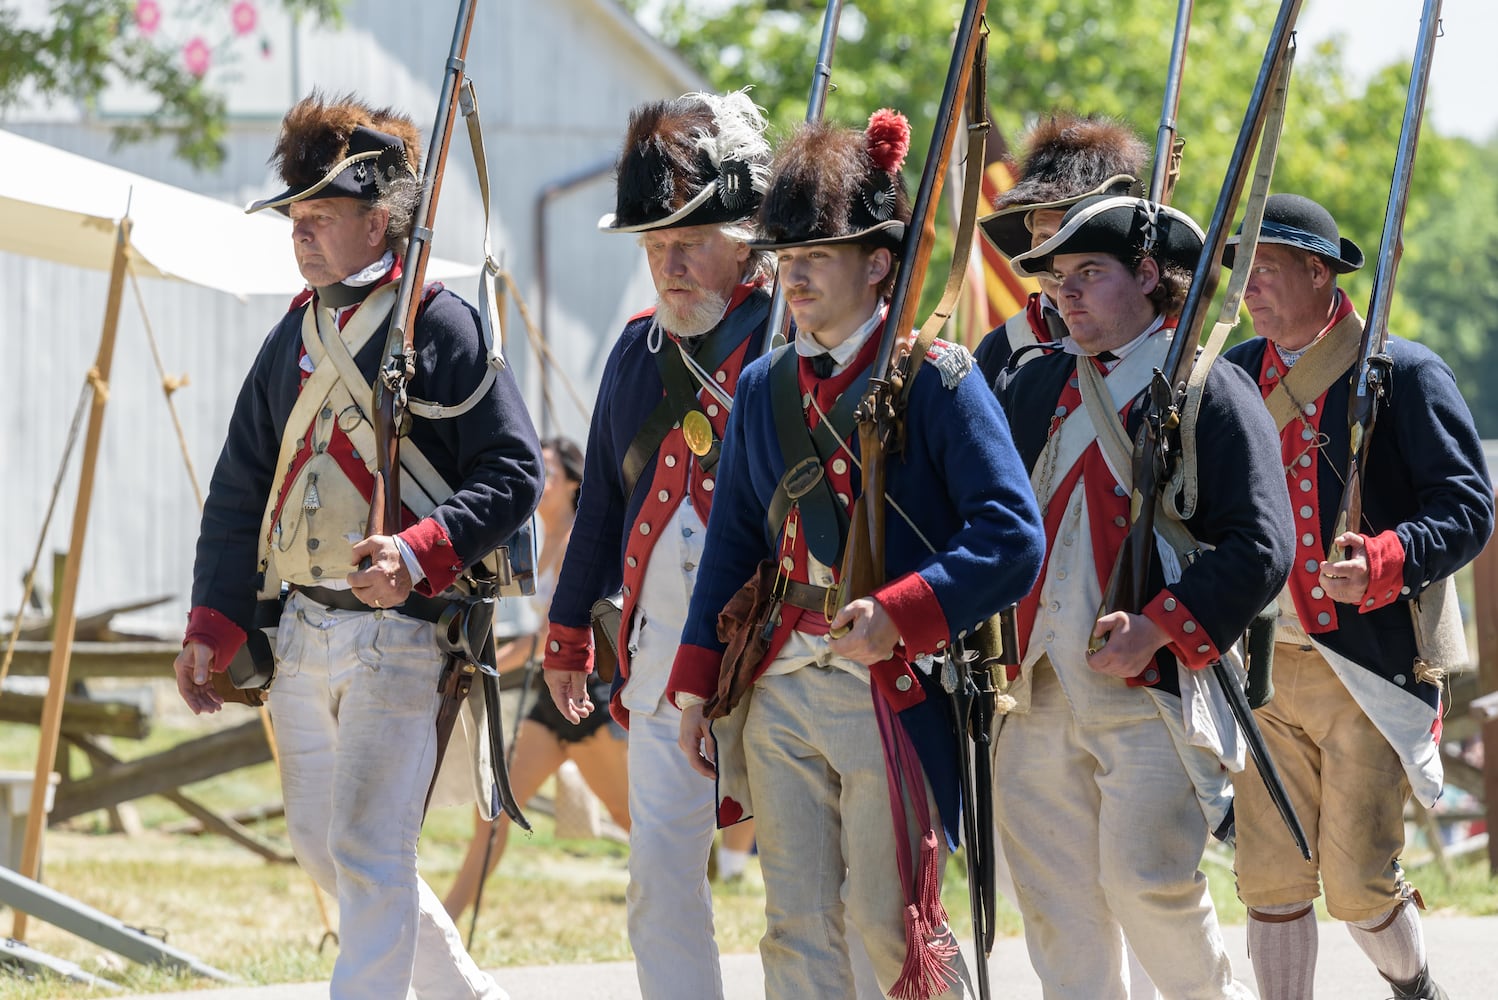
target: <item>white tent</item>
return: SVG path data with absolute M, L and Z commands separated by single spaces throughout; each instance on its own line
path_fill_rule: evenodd
M 128 212 L 133 222 L 129 252 L 135 275 L 177 279 L 243 297 L 259 294 L 292 295 L 304 285 L 289 247 L 290 223 L 275 211 L 246 215 L 235 206 L 0 130 L 0 245 L 0 250 L 86 268 L 108 270 L 115 250 L 117 222 Z M 477 274 L 477 268 L 434 258 L 428 264 L 428 278 L 437 279 Z

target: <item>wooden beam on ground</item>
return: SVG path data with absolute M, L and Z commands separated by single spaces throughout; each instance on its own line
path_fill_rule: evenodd
M 270 861 L 278 863 L 293 863 L 295 859 L 292 855 L 257 836 L 232 817 L 219 814 L 175 789 L 159 793 L 196 820 L 204 830 L 222 835 Z M 89 758 L 98 775 L 107 776 L 123 764 L 97 741 L 86 737 L 70 738 Z
M 270 761 L 271 754 L 261 722 L 257 719 L 182 744 L 152 756 L 122 763 L 104 773 L 97 773 L 83 780 L 58 787 L 51 819 L 56 822 L 93 810 L 155 794 L 162 794 L 223 773 Z
M 73 680 L 97 678 L 169 678 L 173 676 L 173 661 L 181 649 L 181 642 L 124 642 L 118 643 L 78 642 L 73 644 L 69 674 Z M 52 642 L 36 641 L 18 641 L 10 673 L 17 676 L 46 676 L 53 647 Z
M 70 695 L 65 698 L 61 723 L 63 737 L 71 738 L 76 735 L 107 735 L 139 740 L 145 738 L 149 731 L 149 718 L 138 705 L 126 702 L 99 701 L 94 699 Z M 39 725 L 44 703 L 43 697 L 7 692 L 0 700 L 0 722 Z
M 137 963 L 161 966 L 224 982 L 236 982 L 230 975 L 199 960 L 195 957 L 125 924 L 113 917 L 8 869 L 0 867 L 0 901 L 13 908 L 17 915 L 27 914 L 74 934 Z

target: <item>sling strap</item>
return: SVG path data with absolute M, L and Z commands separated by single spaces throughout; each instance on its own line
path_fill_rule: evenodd
M 672 349 L 662 345 L 655 358 L 664 389 L 664 398 L 646 418 L 627 450 L 620 467 L 626 501 L 631 497 L 646 467 L 656 454 L 670 431 L 679 425 L 687 413 L 701 408 L 695 389 L 694 377 L 687 369 L 681 355 L 682 348 Z M 694 358 L 704 369 L 713 370 L 727 360 L 751 332 L 764 324 L 769 314 L 769 296 L 761 290 L 757 290 L 705 337 L 695 351 Z M 710 471 L 716 465 L 719 443 L 715 437 L 711 450 L 698 460 L 704 471 Z
M 831 567 L 839 564 L 849 524 L 848 511 L 836 498 L 823 468 L 853 432 L 855 412 L 864 395 L 873 372 L 871 364 L 840 397 L 815 429 L 808 427 L 799 391 L 798 358 L 793 345 L 782 345 L 772 356 L 770 375 L 771 401 L 778 442 L 786 468 L 767 509 L 767 538 L 773 546 L 793 505 L 798 506 L 809 552 L 821 563 Z

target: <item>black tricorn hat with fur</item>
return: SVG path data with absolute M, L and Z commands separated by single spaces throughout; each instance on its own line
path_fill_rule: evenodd
M 1282 244 L 1321 256 L 1335 273 L 1344 274 L 1359 270 L 1364 264 L 1364 253 L 1355 242 L 1341 235 L 1337 224 L 1330 212 L 1318 203 L 1301 195 L 1282 193 L 1269 196 L 1265 202 L 1259 244 Z M 1241 240 L 1242 224 L 1238 231 L 1225 242 L 1223 265 L 1232 269 L 1236 256 L 1237 246 Z
M 1032 237 L 1026 221 L 1030 212 L 1039 209 L 1064 210 L 1087 196 L 1102 194 L 1124 195 L 1133 192 L 1148 155 L 1148 150 L 1127 124 L 1101 117 L 1082 117 L 1069 112 L 1058 112 L 1038 123 L 1025 138 L 1026 151 L 1016 185 L 995 198 L 994 212 L 978 220 L 984 234 L 1007 259 L 1029 251 Z
M 906 117 L 888 108 L 873 113 L 866 132 L 822 122 L 803 124 L 778 154 L 759 217 L 760 237 L 751 244 L 763 250 L 851 242 L 878 244 L 898 254 L 911 216 L 911 204 L 899 170 L 909 149 L 910 130 Z
M 377 109 L 351 95 L 331 100 L 316 92 L 296 104 L 285 116 L 271 159 L 287 189 L 276 195 L 253 203 L 246 208 L 247 214 L 273 207 L 287 215 L 290 203 L 313 198 L 348 197 L 370 202 L 376 200 L 385 186 L 402 175 L 420 176 L 420 132 L 410 118 L 390 108 Z
M 770 150 L 763 134 L 767 123 L 762 113 L 743 91 L 721 95 L 692 93 L 673 100 L 653 102 L 637 108 L 631 114 L 624 144 L 617 165 L 616 210 L 600 218 L 599 229 L 609 232 L 634 233 L 658 229 L 743 222 L 753 217 L 768 179 Z

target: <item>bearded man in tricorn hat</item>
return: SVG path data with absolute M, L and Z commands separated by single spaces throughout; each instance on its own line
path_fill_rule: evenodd
M 1066 210 L 1083 198 L 1097 194 L 1126 194 L 1136 185 L 1148 151 L 1128 125 L 1110 119 L 1057 111 L 1037 123 L 1022 141 L 1025 148 L 1017 183 L 994 200 L 993 212 L 977 220 L 984 237 L 1007 261 L 1036 247 L 1054 235 Z M 973 354 L 990 385 L 1013 360 L 1016 365 L 1036 356 L 1035 346 L 1063 341 L 1067 332 L 1056 305 L 1056 284 L 1047 273 L 1036 276 L 1041 290 L 1030 294 L 1025 308 L 986 336 Z
M 409 118 L 350 97 L 333 100 L 314 93 L 287 112 L 273 156 L 286 189 L 247 210 L 277 209 L 292 218 L 292 246 L 307 287 L 265 341 L 240 392 L 204 508 L 185 645 L 175 664 L 179 692 L 195 712 L 215 712 L 224 702 L 215 684 L 268 608 L 273 625 L 284 582 L 290 586 L 275 638 L 276 674 L 268 701 L 277 736 L 288 831 L 298 861 L 340 905 L 340 952 L 333 972 L 332 997 L 403 1000 L 412 987 L 421 998 L 502 998 L 507 995 L 470 958 L 440 902 L 416 871 L 416 847 L 437 756 L 435 726 L 443 658 L 433 624 L 451 606 L 458 578 L 508 539 L 536 507 L 544 476 L 539 444 L 517 386 L 470 305 L 435 283 L 418 292 L 411 426 L 401 442 L 403 517 L 389 534 L 365 537 L 376 455 L 372 400 L 420 191 L 418 131 Z M 449 752 L 434 803 L 473 798 L 492 815 L 477 696 L 468 700 L 470 753 Z
M 768 174 L 769 151 L 763 115 L 743 92 L 719 95 L 697 93 L 641 106 L 632 113 L 618 165 L 616 209 L 599 222 L 603 232 L 633 235 L 644 249 L 658 303 L 631 318 L 608 356 L 594 409 L 579 508 L 552 601 L 544 674 L 557 708 L 572 723 L 594 728 L 606 724 L 605 710 L 627 727 L 631 822 L 627 919 L 641 991 L 646 999 L 723 996 L 706 868 L 715 830 L 712 789 L 699 781 L 675 749 L 680 711 L 665 698 L 667 678 L 700 566 L 706 524 L 716 493 L 721 441 L 740 371 L 762 348 L 769 307 L 769 259 L 746 243 Z M 611 640 L 619 651 L 612 688 L 595 675 L 591 614 L 595 603 L 617 593 L 623 611 Z
M 728 431 L 701 575 L 672 672 L 670 694 L 682 708 L 681 749 L 698 772 L 717 779 L 720 824 L 753 817 L 766 889 L 767 931 L 761 942 L 767 997 L 782 1000 L 854 997 L 847 942 L 849 926 L 861 937 L 882 991 L 899 998 L 968 997 L 972 990 L 938 896 L 942 867 L 960 824 L 955 738 L 934 661 L 1029 587 L 1040 561 L 1040 521 L 994 396 L 962 347 L 936 340 L 911 380 L 903 452 L 888 466 L 885 583 L 869 595 L 848 594 L 837 586 L 853 503 L 863 490 L 852 415 L 874 372 L 910 208 L 899 170 L 910 141 L 905 116 L 884 109 L 863 132 L 828 124 L 805 125 L 779 154 L 760 218 L 763 246 L 773 249 L 796 330 L 795 342 L 752 364 L 742 377 Z M 738 670 L 721 627 L 746 580 L 768 577 L 765 609 L 746 628 L 768 641 L 761 657 Z M 716 722 L 704 721 L 709 697 Z

